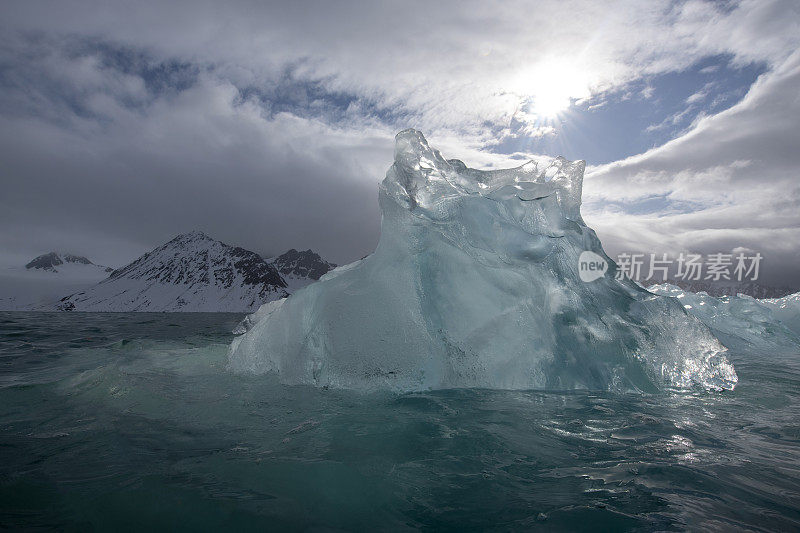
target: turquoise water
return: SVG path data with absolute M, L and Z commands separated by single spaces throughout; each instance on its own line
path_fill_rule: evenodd
M 798 530 L 800 522 L 800 357 L 741 350 L 730 355 L 741 381 L 733 393 L 667 392 L 651 395 L 569 392 L 458 390 L 401 395 L 361 394 L 278 385 L 272 378 L 237 375 L 226 370 L 227 345 L 240 314 L 80 314 L 0 313 L 0 528 L 48 530 L 406 530 L 656 530 L 713 529 Z

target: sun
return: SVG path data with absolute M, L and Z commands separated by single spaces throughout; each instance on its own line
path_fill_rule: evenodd
M 549 60 L 538 63 L 534 66 L 521 70 L 511 84 L 515 93 L 520 95 L 526 112 L 540 120 L 545 119 L 554 119 L 569 109 L 574 101 L 588 95 L 589 84 L 586 70 L 567 60 Z
M 530 107 L 532 112 L 536 115 L 542 118 L 555 118 L 561 113 L 568 109 L 571 103 L 570 99 L 567 93 L 559 91 L 557 87 L 553 87 L 554 90 L 542 90 L 532 95 Z

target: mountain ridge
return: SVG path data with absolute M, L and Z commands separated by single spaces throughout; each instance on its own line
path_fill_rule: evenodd
M 194 231 L 180 235 L 144 254 L 127 265 L 113 271 L 108 278 L 86 290 L 64 297 L 56 307 L 61 310 L 90 311 L 126 311 L 247 312 L 255 310 L 263 303 L 288 296 L 286 283 L 275 268 L 254 252 L 213 239 L 201 231 Z
M 334 263 L 328 262 L 311 249 L 300 251 L 293 248 L 280 255 L 271 259 L 270 262 L 281 274 L 289 287 L 291 293 L 316 281 L 325 274 L 338 266 Z

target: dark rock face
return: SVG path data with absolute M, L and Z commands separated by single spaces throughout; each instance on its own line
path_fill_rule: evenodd
M 301 251 L 291 249 L 274 259 L 272 263 L 282 275 L 289 275 L 317 280 L 323 275 L 337 266 L 336 264 L 325 261 L 316 253 L 311 250 Z
M 38 256 L 26 265 L 26 269 L 41 269 L 56 272 L 58 271 L 56 267 L 65 263 L 75 263 L 89 265 L 93 265 L 94 263 L 85 257 L 71 254 L 66 254 L 62 256 L 55 252 L 52 252 Z M 106 269 L 109 271 L 113 269 Z
M 234 267 L 242 272 L 245 282 L 250 284 L 261 283 L 266 283 L 281 287 L 287 287 L 285 282 L 275 267 L 267 262 L 257 254 L 239 247 L 231 249 L 231 256 L 235 258 Z
M 85 257 L 70 254 L 66 254 L 63 258 L 65 262 L 71 263 L 90 264 L 95 264 Z

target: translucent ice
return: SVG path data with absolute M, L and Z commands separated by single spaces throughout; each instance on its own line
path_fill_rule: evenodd
M 676 298 L 690 314 L 694 315 L 710 328 L 716 337 L 724 342 L 726 346 L 733 348 L 744 347 L 749 353 L 754 348 L 762 348 L 772 352 L 783 347 L 789 349 L 790 353 L 795 354 L 800 346 L 800 292 L 783 298 L 759 300 L 743 294 L 732 296 L 713 297 L 704 292 L 692 293 L 670 284 L 660 284 L 647 288 L 651 292 Z
M 234 340 L 229 355 L 233 370 L 277 373 L 284 382 L 348 388 L 411 390 L 458 387 L 653 390 L 660 386 L 733 388 L 738 378 L 721 345 L 700 321 L 688 314 L 677 300 L 651 294 L 628 280 L 615 280 L 617 266 L 606 256 L 594 231 L 587 227 L 579 214 L 584 162 L 545 158 L 509 170 L 483 171 L 468 168 L 459 160 L 446 160 L 414 129 L 397 134 L 395 160 L 378 190 L 383 229 L 377 250 L 365 259 L 337 269 L 280 303 L 271 303 L 250 319 L 247 332 Z M 579 275 L 579 256 L 588 250 L 607 262 L 607 271 L 597 279 L 585 283 Z
M 783 326 L 791 331 L 800 339 L 800 292 L 779 298 L 760 300 L 761 303 L 771 309 L 773 314 Z

